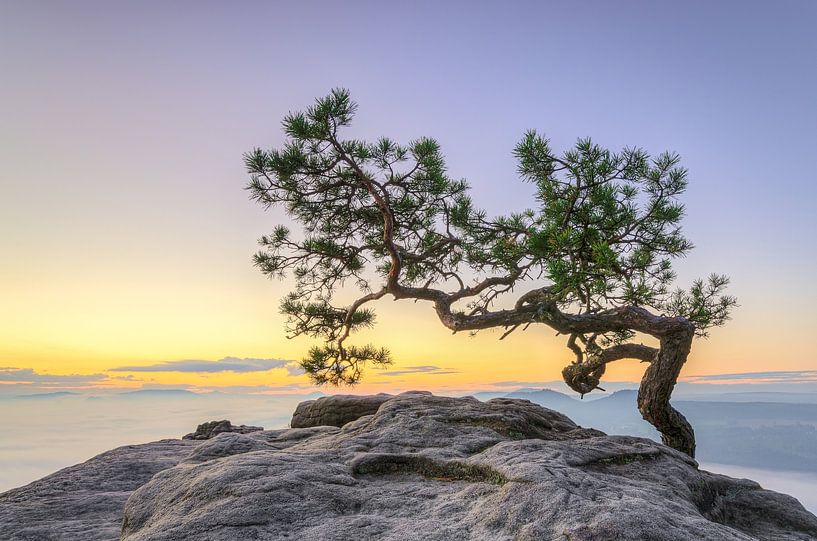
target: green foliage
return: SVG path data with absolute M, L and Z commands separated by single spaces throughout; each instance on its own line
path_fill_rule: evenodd
M 730 311 L 736 304 L 736 298 L 723 293 L 729 283 L 729 278 L 723 275 L 711 274 L 706 281 L 699 279 L 695 281 L 689 291 L 678 289 L 666 299 L 662 306 L 665 312 L 686 318 L 695 324 L 696 334 L 703 337 L 708 336 L 708 329 L 723 325 L 729 318 Z
M 438 142 L 425 137 L 403 145 L 384 137 L 372 142 L 341 138 L 341 130 L 351 124 L 357 107 L 346 90 L 336 89 L 304 111 L 289 114 L 282 123 L 289 140 L 281 149 L 255 149 L 245 155 L 251 197 L 265 207 L 281 206 L 304 231 L 299 237 L 282 225 L 261 238 L 255 264 L 270 277 L 294 276 L 297 287 L 281 302 L 290 334 L 323 338 L 325 346 L 314 348 L 301 364 L 317 383 L 355 383 L 364 363 L 387 364 L 391 361 L 387 350 L 344 345 L 351 332 L 374 324 L 374 313 L 361 305 L 386 295 L 434 301 L 438 307 L 468 302 L 468 310 L 454 310 L 451 316 L 459 319 L 493 313 L 492 305 L 527 280 L 541 289 L 541 299 L 557 299 L 559 310 L 574 314 L 602 313 L 621 306 L 643 307 L 664 315 L 683 317 L 695 324 L 697 334 L 725 322 L 736 300 L 722 293 L 729 280 L 717 275 L 694 283 L 690 291 L 669 291 L 676 277 L 671 260 L 685 255 L 693 248 L 680 229 L 685 210 L 679 199 L 687 185 L 687 173 L 676 154 L 664 153 L 652 158 L 643 149 L 627 148 L 615 153 L 587 139 L 579 139 L 574 147 L 560 154 L 553 152 L 547 139 L 533 131 L 526 133 L 515 149 L 520 177 L 535 186 L 535 205 L 524 211 L 491 218 L 471 201 L 466 181 L 449 178 Z M 579 336 L 578 346 L 590 353 L 632 339 L 632 330 L 615 326 L 605 332 Z M 366 295 L 350 306 L 333 305 L 334 293 L 350 282 Z M 525 308 L 521 297 L 516 310 Z
M 311 348 L 307 357 L 301 361 L 301 366 L 311 377 L 316 384 L 323 384 L 328 383 L 333 385 L 357 383 L 361 376 L 361 368 L 365 363 L 370 363 L 376 366 L 386 366 L 392 363 L 389 351 L 384 348 L 378 348 L 368 345 L 362 347 L 350 346 L 341 348 L 335 345 L 328 344 L 321 347 L 315 347 Z
M 680 224 L 684 209 L 676 198 L 685 190 L 687 171 L 679 166 L 678 155 L 663 153 L 653 160 L 641 149 L 625 149 L 618 154 L 602 148 L 588 139 L 580 139 L 574 148 L 557 157 L 550 149 L 548 141 L 534 132 L 528 132 L 515 150 L 521 176 L 535 185 L 540 208 L 530 221 L 527 250 L 535 266 L 545 268 L 545 274 L 557 290 L 566 293 L 563 301 L 585 311 L 595 311 L 623 304 L 656 307 L 666 295 L 675 275 L 671 267 L 671 259 L 686 254 L 693 246 L 682 234 Z

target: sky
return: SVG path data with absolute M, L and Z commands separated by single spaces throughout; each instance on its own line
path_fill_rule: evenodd
M 476 203 L 495 214 L 531 207 L 532 188 L 518 180 L 511 151 L 526 129 L 540 129 L 560 151 L 585 135 L 612 149 L 638 145 L 653 153 L 677 151 L 690 171 L 685 231 L 697 248 L 678 264 L 680 286 L 713 272 L 729 274 L 739 304 L 729 325 L 696 342 L 682 377 L 695 382 L 817 381 L 811 336 L 816 325 L 817 290 L 814 286 L 817 178 L 813 164 L 817 135 L 817 4 L 809 0 L 776 2 L 336 2 L 0 2 L 0 386 L 8 390 L 134 387 L 178 387 L 266 392 L 314 391 L 295 363 L 313 343 L 308 339 L 286 340 L 277 304 L 292 282 L 268 280 L 251 263 L 258 237 L 287 219 L 280 210 L 266 211 L 248 200 L 242 154 L 254 147 L 278 147 L 285 141 L 279 122 L 290 111 L 302 109 L 334 87 L 348 87 L 360 108 L 350 135 L 370 139 L 385 135 L 404 142 L 427 135 L 440 141 L 451 175 L 468 179 Z M 378 307 L 379 325 L 359 338 L 390 347 L 397 362 L 390 371 L 369 370 L 358 392 L 419 388 L 440 390 L 497 388 L 556 380 L 570 356 L 562 338 L 543 327 L 498 340 L 499 333 L 453 336 L 438 323 L 429 305 L 386 302 Z M 644 365 L 623 360 L 607 369 L 612 381 L 638 381 Z

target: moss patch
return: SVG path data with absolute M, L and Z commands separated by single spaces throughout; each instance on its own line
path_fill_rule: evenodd
M 438 461 L 427 457 L 416 455 L 378 454 L 376 455 L 368 455 L 357 461 L 352 467 L 353 474 L 362 475 L 418 474 L 429 480 L 438 481 L 450 481 L 484 482 L 497 485 L 504 485 L 508 480 L 500 472 L 486 465 L 471 464 L 455 461 Z
M 493 419 L 489 417 L 482 417 L 478 418 L 473 418 L 457 419 L 455 422 L 472 426 L 478 426 L 488 428 L 496 432 L 501 435 L 514 440 L 519 440 L 535 438 L 539 436 L 534 430 L 530 430 L 530 427 L 516 426 L 498 419 Z
M 641 462 L 645 461 L 654 460 L 660 456 L 661 452 L 655 452 L 653 453 L 633 453 L 616 455 L 597 459 L 583 464 L 586 466 L 590 466 L 621 465 L 625 465 L 637 462 Z

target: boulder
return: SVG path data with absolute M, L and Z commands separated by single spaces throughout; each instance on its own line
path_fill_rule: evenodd
M 182 437 L 186 440 L 208 440 L 221 433 L 233 433 L 246 434 L 263 430 L 263 427 L 242 425 L 236 426 L 232 425 L 229 420 L 222 420 L 218 421 L 211 421 L 200 424 L 195 431 Z
M 340 427 L 363 416 L 374 414 L 382 404 L 394 396 L 387 394 L 365 396 L 349 395 L 335 395 L 323 397 L 313 400 L 302 402 L 296 407 L 290 426 L 294 428 L 303 428 L 319 426 L 331 426 Z

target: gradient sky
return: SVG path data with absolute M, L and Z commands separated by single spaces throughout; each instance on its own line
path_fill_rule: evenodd
M 290 284 L 266 280 L 250 263 L 258 237 L 285 219 L 280 211 L 265 212 L 247 199 L 241 154 L 255 146 L 281 145 L 280 118 L 339 85 L 350 89 L 360 107 L 353 134 L 370 139 L 384 134 L 404 142 L 425 134 L 440 140 L 452 175 L 470 180 L 476 202 L 494 213 L 531 206 L 531 187 L 517 180 L 511 150 L 526 128 L 544 131 L 559 151 L 585 135 L 614 149 L 635 144 L 655 153 L 667 149 L 679 152 L 690 172 L 685 231 L 698 248 L 678 265 L 681 285 L 712 271 L 730 274 L 740 305 L 729 325 L 695 346 L 683 375 L 809 370 L 817 364 L 810 337 L 817 326 L 815 276 L 817 103 L 817 3 L 810 0 L 773 2 L 222 2 L 0 2 L 0 368 L 0 380 L 50 385 L 135 385 L 266 386 L 302 390 L 306 380 L 283 361 L 300 358 L 310 341 L 285 339 L 277 302 Z M 362 338 L 391 347 L 398 361 L 391 375 L 371 370 L 362 390 L 402 387 L 465 388 L 506 381 L 532 382 L 554 380 L 570 357 L 561 339 L 544 327 L 497 342 L 498 333 L 451 337 L 425 305 L 385 302 L 379 309 L 379 326 Z M 622 361 L 607 371 L 610 379 L 637 380 L 644 366 Z M 195 363 L 225 359 L 257 364 L 245 371 Z M 147 367 L 183 359 L 187 364 Z

